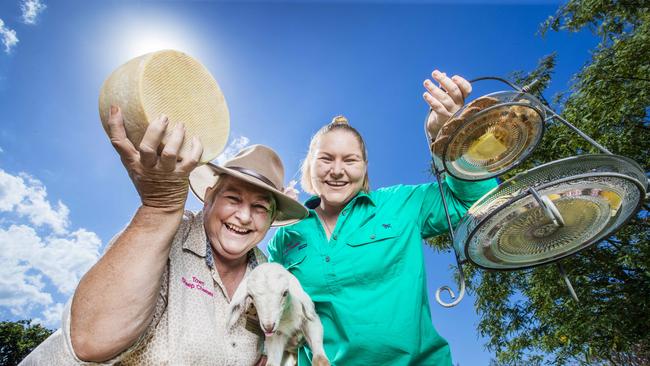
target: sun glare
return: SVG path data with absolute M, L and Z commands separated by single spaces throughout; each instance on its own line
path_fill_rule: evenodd
M 110 38 L 107 42 L 110 46 L 111 52 L 111 57 L 116 59 L 106 61 L 119 64 L 138 56 L 163 49 L 172 49 L 184 52 L 194 57 L 199 57 L 210 51 L 205 48 L 210 46 L 204 42 L 197 28 L 190 19 L 174 14 L 154 14 L 148 13 L 146 17 L 139 14 L 131 10 L 115 18 L 120 21 L 112 22 L 106 35 Z
M 124 57 L 129 59 L 143 54 L 163 49 L 173 49 L 185 52 L 191 54 L 198 52 L 196 44 L 197 40 L 195 36 L 189 34 L 188 28 L 184 27 L 177 23 L 162 20 L 144 21 L 140 18 L 138 22 L 130 27 L 123 29 L 124 33 L 122 37 Z

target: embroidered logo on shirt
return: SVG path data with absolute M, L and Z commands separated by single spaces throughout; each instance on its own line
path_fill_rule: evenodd
M 387 229 L 391 228 L 391 224 L 382 224 L 383 228 Z
M 300 250 L 307 246 L 307 244 L 305 243 L 296 242 L 287 246 L 284 250 L 283 254 L 286 254 L 292 249 L 299 246 L 301 246 L 297 249 Z
M 211 297 L 214 297 L 214 293 L 204 287 L 205 286 L 205 282 L 201 280 L 194 276 L 192 276 L 190 281 L 184 277 L 181 278 L 182 283 L 188 288 L 191 289 L 195 289 Z

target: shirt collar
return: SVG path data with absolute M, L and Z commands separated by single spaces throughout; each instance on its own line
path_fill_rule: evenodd
M 368 193 L 364 191 L 360 191 L 352 200 L 346 204 L 346 208 L 352 205 L 358 200 L 361 199 L 367 200 L 370 205 L 376 206 L 372 198 Z M 320 205 L 321 200 L 319 196 L 314 195 L 305 201 L 304 204 L 307 208 L 312 210 L 316 208 Z
M 261 251 L 256 247 L 252 249 L 247 253 L 247 265 L 251 270 L 258 266 L 260 262 L 260 257 L 259 259 L 260 254 L 263 255 Z M 211 249 L 211 244 L 209 240 L 206 240 L 206 245 L 205 250 L 206 254 L 205 257 L 206 264 L 210 269 L 214 269 L 214 260 L 213 253 Z
M 191 221 L 183 242 L 183 249 L 188 250 L 198 256 L 202 257 L 206 257 L 207 250 L 205 244 L 207 240 L 205 229 L 203 225 L 203 212 L 201 211 L 192 217 Z

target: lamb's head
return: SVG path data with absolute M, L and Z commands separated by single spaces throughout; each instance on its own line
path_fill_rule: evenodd
M 256 267 L 242 282 L 233 296 L 230 306 L 228 326 L 232 327 L 251 304 L 254 304 L 259 318 L 261 328 L 267 336 L 274 334 L 278 327 L 282 315 L 295 302 L 299 303 L 305 316 L 309 319 L 315 318 L 315 311 L 312 301 L 304 291 L 296 278 L 280 265 L 275 263 L 264 263 Z

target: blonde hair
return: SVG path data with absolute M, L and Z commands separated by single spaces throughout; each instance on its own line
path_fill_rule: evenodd
M 314 159 L 315 147 L 322 136 L 333 131 L 344 131 L 352 133 L 359 143 L 361 150 L 363 162 L 367 165 L 367 152 L 364 140 L 358 131 L 350 125 L 348 119 L 341 115 L 340 115 L 333 118 L 331 122 L 321 127 L 311 139 L 308 152 L 301 165 L 301 184 L 303 191 L 313 195 L 316 194 L 312 184 L 311 167 Z M 362 191 L 368 192 L 370 188 L 367 167 L 362 186 Z

